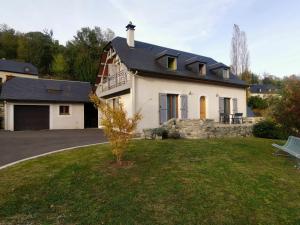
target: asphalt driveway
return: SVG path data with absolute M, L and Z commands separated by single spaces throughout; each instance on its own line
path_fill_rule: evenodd
M 73 147 L 81 145 L 93 144 L 106 141 L 105 137 L 102 130 L 98 129 L 85 129 L 83 130 L 54 130 L 32 131 L 17 131 L 13 132 L 5 131 L 0 131 L 0 166 L 2 166 L 19 160 L 49 152 L 65 148 Z

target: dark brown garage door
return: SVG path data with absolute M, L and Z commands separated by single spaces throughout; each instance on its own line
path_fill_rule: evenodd
M 36 130 L 49 129 L 49 106 L 29 105 L 15 105 L 14 108 L 14 130 L 18 131 L 19 130 Z

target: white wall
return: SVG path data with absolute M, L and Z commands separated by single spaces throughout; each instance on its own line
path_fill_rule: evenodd
M 132 117 L 132 97 L 131 93 L 127 93 L 129 94 L 123 94 L 125 95 L 118 96 L 111 98 L 107 99 L 107 101 L 112 101 L 113 98 L 118 98 L 120 103 L 122 103 L 126 112 L 127 112 L 128 117 Z M 98 111 L 98 127 L 101 128 L 101 114 L 99 110 Z
M 83 129 L 84 127 L 84 105 L 82 104 L 51 104 L 50 107 L 50 129 Z M 62 105 L 69 105 L 70 115 L 59 115 L 59 106 Z
M 58 104 L 36 103 L 19 103 L 7 102 L 6 101 L 4 111 L 5 109 L 5 114 L 4 118 L 5 118 L 4 124 L 5 126 L 5 130 L 9 130 L 13 131 L 14 129 L 14 105 L 49 105 L 49 124 L 50 122 L 49 127 L 51 129 L 83 129 L 84 127 L 84 105 L 82 104 Z M 69 105 L 70 107 L 70 115 L 59 115 L 59 106 L 61 105 Z
M 209 119 L 219 120 L 219 97 L 238 98 L 238 112 L 243 113 L 243 116 L 246 116 L 246 89 L 240 88 L 222 86 L 205 84 L 197 82 L 191 82 L 171 80 L 137 76 L 136 79 L 135 90 L 136 110 L 141 109 L 142 111 L 143 118 L 139 125 L 138 130 L 140 131 L 145 128 L 153 128 L 159 126 L 159 93 L 179 94 L 178 95 L 184 94 L 188 95 L 188 119 L 200 119 L 200 96 L 206 96 L 206 118 Z M 180 111 L 180 97 L 178 100 L 179 105 L 178 108 L 179 118 L 181 118 Z M 232 100 L 230 109 L 232 110 Z

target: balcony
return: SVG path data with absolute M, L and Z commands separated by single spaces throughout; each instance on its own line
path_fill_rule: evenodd
M 115 74 L 104 77 L 103 82 L 104 83 L 100 84 L 100 90 L 99 97 L 101 97 L 112 94 L 118 92 L 123 91 L 130 88 L 131 86 L 131 80 L 130 75 L 127 70 L 124 70 L 120 71 Z

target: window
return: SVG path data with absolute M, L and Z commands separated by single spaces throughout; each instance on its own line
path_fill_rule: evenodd
M 168 69 L 175 70 L 177 69 L 177 65 L 176 58 L 172 57 L 168 57 L 167 60 L 167 65 Z
M 168 94 L 167 97 L 167 117 L 168 117 L 167 119 L 169 120 L 173 118 L 178 118 L 178 95 L 170 94 Z
M 230 114 L 230 98 L 224 98 L 224 113 L 226 114 Z
M 229 79 L 229 70 L 228 69 L 224 69 L 223 72 L 223 78 L 225 79 Z
M 70 111 L 69 106 L 64 105 L 60 105 L 62 106 L 59 106 L 59 114 L 62 115 L 70 115 Z
M 206 68 L 205 64 L 201 64 L 200 62 L 199 67 L 199 74 L 203 76 L 206 74 Z

